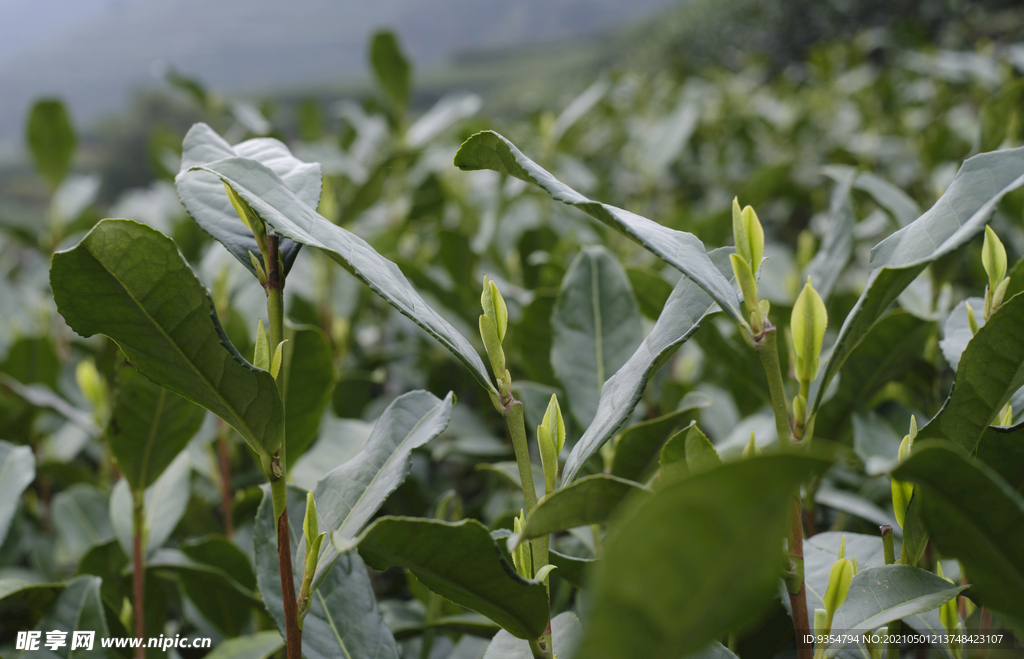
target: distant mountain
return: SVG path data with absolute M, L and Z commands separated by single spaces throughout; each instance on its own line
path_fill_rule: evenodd
M 506 48 L 581 36 L 650 15 L 678 0 L 376 0 L 369 2 L 350 0 L 45 0 L 1 0 L 0 39 L 8 39 L 0 51 L 0 143 L 20 138 L 25 111 L 34 98 L 48 94 L 63 97 L 70 105 L 76 122 L 82 123 L 123 106 L 135 87 L 157 84 L 156 74 L 171 65 L 221 91 L 259 95 L 284 89 L 296 91 L 305 86 L 358 80 L 366 75 L 367 38 L 376 28 L 395 28 L 406 51 L 420 72 L 445 62 L 462 51 Z

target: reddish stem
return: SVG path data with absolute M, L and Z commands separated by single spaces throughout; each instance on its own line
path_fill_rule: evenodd
M 798 659 L 813 659 L 813 651 L 811 645 L 806 642 L 806 636 L 809 632 L 808 625 L 808 614 L 806 600 L 806 590 L 803 579 L 801 579 L 801 587 L 797 594 L 790 593 L 790 598 L 797 653 Z M 799 495 L 792 498 L 792 512 L 788 546 L 788 550 L 793 562 L 802 565 L 803 561 L 803 541 L 802 506 Z
M 302 632 L 298 625 L 298 610 L 295 592 L 290 545 L 287 513 L 281 515 L 278 521 L 277 532 L 278 554 L 286 627 L 286 653 L 287 659 L 301 659 Z
M 137 491 L 132 493 L 134 499 L 133 532 L 133 607 L 134 633 L 135 637 L 141 639 L 145 637 L 145 612 L 144 608 L 145 582 L 145 571 L 143 555 L 144 507 L 144 492 Z M 134 655 L 135 659 L 145 659 L 146 649 L 141 643 L 135 650 Z

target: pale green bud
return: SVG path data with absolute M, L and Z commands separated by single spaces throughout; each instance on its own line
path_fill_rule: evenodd
M 1001 411 L 997 418 L 997 422 L 996 425 L 1003 426 L 1011 426 L 1013 421 L 1013 406 L 1008 402 Z
M 742 458 L 746 459 L 752 457 L 761 455 L 762 453 L 755 440 L 755 436 L 754 432 L 751 432 L 751 436 L 747 445 L 742 452 Z
M 989 277 L 989 287 L 993 292 L 1006 276 L 1007 264 L 1007 258 L 1004 246 L 990 226 L 986 225 L 982 254 L 982 260 L 985 270 Z
M 829 628 L 828 616 L 826 610 L 822 609 L 814 609 L 814 629 L 816 634 L 826 634 L 830 631 Z
M 806 418 L 806 414 L 807 402 L 805 397 L 799 394 L 793 398 L 793 409 L 795 420 L 802 425 Z
M 965 302 L 966 312 L 969 327 L 973 335 L 979 331 L 979 326 L 975 312 L 969 302 Z
M 255 344 L 253 365 L 264 370 L 270 370 L 271 360 L 269 345 L 269 339 L 261 319 L 259 319 Z
M 564 444 L 565 434 L 564 422 L 557 398 L 553 393 L 550 399 L 541 424 L 537 429 L 538 442 L 545 480 L 545 492 L 549 493 L 554 490 L 557 478 L 558 466 L 558 457 Z
M 314 496 L 312 492 L 307 492 L 305 516 L 303 522 L 303 531 L 307 544 L 307 554 L 315 539 L 319 535 L 318 522 L 318 518 Z
M 78 386 L 81 391 L 92 407 L 94 411 L 99 412 L 106 409 L 108 402 L 107 388 L 92 359 L 82 360 L 77 364 L 75 373 Z
M 1007 289 L 1010 282 L 1010 278 L 1004 278 L 996 287 L 992 297 L 991 307 L 993 312 L 1000 307 L 1004 300 Z
M 744 304 L 748 314 L 760 316 L 757 282 L 749 265 L 739 254 L 731 254 L 730 259 L 733 270 L 735 276 L 744 300 Z M 756 325 L 761 325 L 757 321 Z
M 953 598 L 941 605 L 939 609 L 940 623 L 946 628 L 948 632 L 953 633 L 959 628 L 960 622 L 957 607 L 957 596 Z M 936 575 L 944 579 L 952 584 L 954 582 L 944 576 L 941 562 L 936 561 L 935 570 Z
M 533 578 L 532 554 L 529 542 L 520 542 L 512 552 L 512 557 L 514 565 L 518 574 L 527 579 Z M 525 513 L 521 510 L 520 515 L 514 519 L 514 526 L 513 530 L 516 535 L 521 535 L 525 522 Z
M 259 260 L 251 251 L 248 251 L 251 261 L 256 271 L 258 280 L 262 286 L 266 287 L 268 280 L 266 273 Z
M 261 251 L 265 252 L 267 248 L 267 232 L 264 223 L 246 201 L 239 196 L 235 191 L 227 182 L 223 182 L 225 190 L 231 204 L 234 208 L 238 216 L 245 226 L 252 232 Z
M 837 559 L 844 559 L 846 551 L 846 539 L 844 534 L 841 538 L 839 549 L 837 555 Z
M 283 354 L 283 346 L 288 340 L 284 340 L 279 343 L 275 350 L 272 358 L 270 371 L 273 377 L 277 379 L 282 364 Z
M 485 315 L 494 323 L 499 342 L 502 342 L 505 336 L 507 327 L 507 309 L 502 296 L 496 285 L 493 281 L 487 279 L 485 274 L 483 282 L 483 286 L 481 298 L 481 304 Z
M 316 568 L 318 563 L 319 555 L 322 543 L 327 534 L 322 532 L 314 538 L 312 542 L 307 544 L 307 549 L 304 572 L 304 576 L 311 576 L 315 574 Z
M 814 289 L 809 278 L 794 305 L 791 317 L 791 328 L 796 358 L 796 376 L 802 382 L 812 382 L 816 376 L 819 366 L 819 359 L 824 335 L 828 321 L 826 308 L 820 296 Z
M 479 318 L 479 326 L 480 334 L 494 374 L 496 379 L 500 380 L 505 372 L 505 357 L 499 336 L 494 323 L 490 317 L 482 314 Z
M 826 611 L 833 616 L 840 606 L 845 602 L 853 575 L 853 566 L 851 561 L 847 559 L 840 559 L 835 562 L 831 569 L 827 588 L 823 601 Z
M 812 232 L 806 229 L 801 231 L 797 238 L 797 248 L 795 258 L 797 266 L 802 270 L 812 260 L 816 250 L 816 239 Z
M 760 266 L 763 255 L 764 235 L 762 226 L 753 208 L 748 206 L 740 210 L 738 199 L 734 198 L 732 209 L 733 232 L 737 255 L 747 263 L 752 273 L 756 273 Z
M 859 572 L 859 568 L 857 560 L 855 556 L 854 556 L 849 560 L 851 560 L 853 568 L 853 574 L 855 577 L 858 572 Z

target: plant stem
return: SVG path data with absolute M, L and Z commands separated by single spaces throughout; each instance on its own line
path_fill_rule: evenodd
M 145 587 L 145 572 L 143 552 L 144 528 L 144 490 L 133 490 L 132 494 L 133 498 L 133 609 L 134 631 L 135 637 L 141 639 L 145 637 L 145 609 L 144 605 Z M 141 645 L 135 649 L 134 655 L 135 659 L 145 659 L 146 653 L 145 646 Z
M 228 539 L 233 538 L 233 524 L 232 515 L 233 503 L 231 485 L 231 465 L 228 442 L 229 426 L 218 418 L 218 452 L 221 482 L 222 507 L 224 518 L 225 534 Z
M 273 459 L 280 469 L 280 475 L 271 474 L 271 489 L 277 533 L 278 554 L 286 632 L 286 659 L 301 659 L 302 631 L 298 623 L 298 611 L 293 572 L 287 511 L 286 451 L 285 438 Z M 266 264 L 267 283 L 266 287 L 270 346 L 272 356 L 283 338 L 283 296 L 284 278 L 280 268 L 279 247 L 279 236 L 268 231 L 268 246 Z M 282 378 L 278 378 L 277 385 L 283 401 L 284 395 Z
M 778 354 L 776 328 L 766 321 L 762 342 L 757 351 L 759 353 L 768 382 L 778 438 L 781 448 L 786 449 L 791 447 L 793 442 L 788 407 Z
M 882 525 L 880 528 L 883 544 L 884 561 L 887 566 L 895 563 L 895 557 L 893 531 L 891 525 Z M 901 626 L 901 622 L 898 620 L 887 623 L 887 635 L 891 638 L 886 647 L 886 655 L 887 659 L 896 659 L 899 655 L 899 642 L 892 639 L 899 637 L 898 636 Z
M 553 649 L 547 650 L 543 647 L 538 639 L 529 639 L 529 645 L 534 658 L 535 659 L 552 659 L 553 655 Z M 550 643 L 548 643 L 548 648 L 550 648 Z
M 507 428 L 512 439 L 521 481 L 527 513 L 531 512 L 537 505 L 537 498 L 528 444 L 525 429 L 523 407 L 521 402 L 513 399 L 506 405 L 504 416 Z M 549 544 L 548 535 L 530 540 L 532 552 L 534 573 L 549 563 Z M 545 646 L 550 649 L 551 645 L 550 630 L 544 634 Z M 548 600 L 550 604 L 550 590 L 549 585 L 545 584 L 548 589 Z
M 809 621 L 806 600 L 806 590 L 803 578 L 803 539 L 802 506 L 799 495 L 792 497 L 792 510 L 790 530 L 788 541 L 788 550 L 791 562 L 799 565 L 800 577 L 800 588 L 796 594 L 790 593 L 790 600 L 798 659 L 812 659 L 812 646 L 805 641 L 805 635 L 809 633 Z

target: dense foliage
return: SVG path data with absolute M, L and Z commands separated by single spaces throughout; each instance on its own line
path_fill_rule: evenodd
M 299 651 L 306 657 L 420 657 L 424 658 L 772 656 L 806 632 L 1024 632 L 1024 271 L 1024 158 L 1021 102 L 1024 49 L 987 44 L 974 51 L 902 50 L 876 29 L 822 47 L 776 74 L 753 59 L 740 71 L 711 68 L 683 77 L 625 70 L 599 78 L 559 112 L 541 112 L 490 131 L 476 95 L 449 95 L 421 114 L 409 109 L 412 70 L 389 33 L 375 36 L 370 56 L 380 93 L 362 103 L 301 104 L 290 125 L 276 125 L 251 104 L 229 104 L 194 81 L 172 75 L 205 119 L 183 135 L 154 132 L 149 160 L 162 177 L 103 206 L 97 175 L 73 170 L 76 127 L 59 101 L 41 101 L 27 115 L 27 144 L 50 194 L 46 210 L 27 220 L 0 217 L 0 643 L 14 657 L 18 631 L 93 629 L 99 637 L 212 637 L 215 657 L 254 658 Z M 828 656 L 882 656 L 882 644 L 850 644 L 816 648 Z M 971 648 L 955 642 L 931 644 L 931 656 L 971 657 Z M 188 658 L 209 652 L 182 648 L 165 653 Z M 96 648 L 105 657 L 133 651 Z

